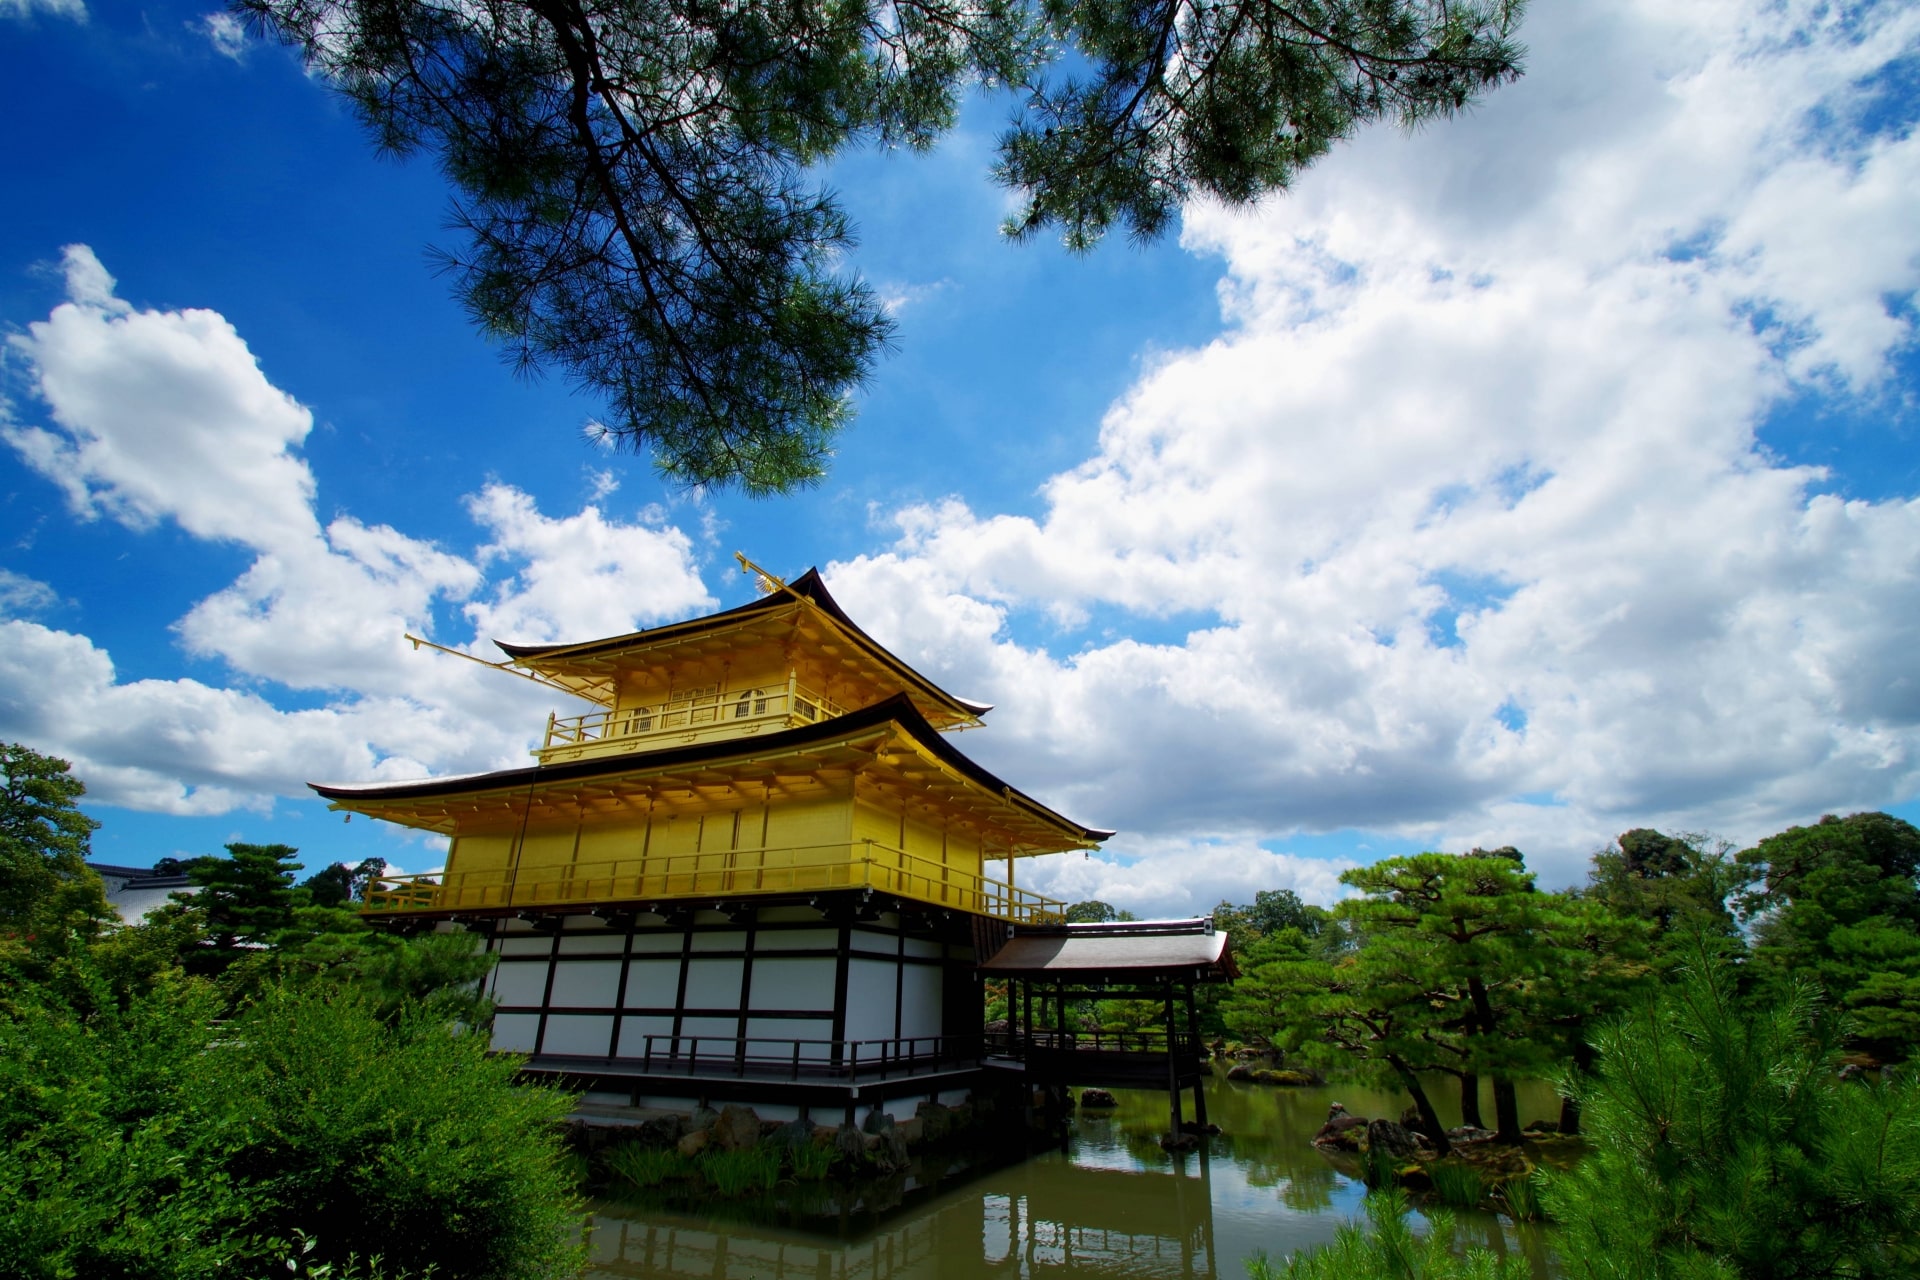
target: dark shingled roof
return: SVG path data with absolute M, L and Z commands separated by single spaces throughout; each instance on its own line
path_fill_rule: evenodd
M 1200 981 L 1226 981 L 1238 976 L 1225 933 L 1216 931 L 1208 918 L 1190 920 L 1017 926 L 1015 935 L 981 967 L 983 972 L 997 977 L 1137 981 L 1153 978 L 1190 978 Z

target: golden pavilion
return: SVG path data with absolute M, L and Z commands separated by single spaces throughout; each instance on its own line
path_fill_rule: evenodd
M 1059 919 L 1063 905 L 1014 885 L 1018 859 L 1093 846 L 1112 833 L 1076 823 L 1003 782 L 957 749 L 946 735 L 977 724 L 990 707 L 947 693 L 859 629 L 812 570 L 788 584 L 763 573 L 757 600 L 707 617 L 575 645 L 502 645 L 507 667 L 593 705 L 585 714 L 550 717 L 531 768 L 382 785 L 313 785 L 334 808 L 445 835 L 450 843 L 443 872 L 381 878 L 367 894 L 366 911 L 398 927 L 468 928 L 500 957 L 490 979 L 496 1048 L 529 1054 L 530 1069 L 551 1071 L 636 1106 L 735 1096 L 791 1107 L 894 1096 L 903 1079 L 924 1099 L 966 1088 L 983 1055 L 979 962 L 998 951 L 1014 925 Z

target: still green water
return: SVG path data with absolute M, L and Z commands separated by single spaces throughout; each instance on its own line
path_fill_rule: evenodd
M 1243 1280 L 1246 1260 L 1261 1250 L 1277 1258 L 1330 1240 L 1340 1222 L 1360 1216 L 1364 1189 L 1352 1164 L 1343 1169 L 1308 1143 L 1335 1100 L 1362 1116 L 1398 1116 L 1405 1097 L 1348 1086 L 1278 1088 L 1214 1081 L 1208 1092 L 1209 1119 L 1223 1128 L 1202 1153 L 1168 1155 L 1156 1143 L 1169 1124 L 1165 1094 L 1119 1091 L 1117 1111 L 1077 1115 L 1066 1147 L 989 1169 L 929 1158 L 902 1179 L 849 1196 L 822 1186 L 761 1203 L 598 1203 L 591 1231 L 589 1278 L 710 1277 L 714 1280 L 911 1280 L 1066 1276 Z M 1459 1214 L 1467 1241 L 1533 1260 L 1535 1275 L 1548 1275 L 1541 1230 L 1516 1226 L 1490 1214 Z M 1546 1085 L 1522 1089 L 1522 1120 L 1554 1117 L 1559 1105 Z

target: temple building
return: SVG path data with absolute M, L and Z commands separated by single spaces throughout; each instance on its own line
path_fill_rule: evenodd
M 857 1108 L 961 1101 L 993 1069 L 983 1027 L 982 968 L 1023 927 L 1059 926 L 1064 905 L 1017 886 L 1020 859 L 1096 846 L 1113 833 L 1077 823 L 993 776 L 949 740 L 991 709 L 944 691 L 861 631 L 812 570 L 788 584 L 762 572 L 759 599 L 707 617 L 579 644 L 502 645 L 505 667 L 593 705 L 584 715 L 550 716 L 533 766 L 481 775 L 373 785 L 313 785 L 333 808 L 444 835 L 450 842 L 443 872 L 381 878 L 367 894 L 366 911 L 400 928 L 467 928 L 500 958 L 490 980 L 496 1048 L 528 1055 L 527 1070 L 562 1077 L 603 1107 L 675 1108 L 742 1100 L 768 1118 L 852 1119 Z

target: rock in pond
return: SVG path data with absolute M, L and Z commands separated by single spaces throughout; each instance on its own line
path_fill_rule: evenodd
M 1336 1102 L 1331 1105 L 1326 1122 L 1310 1141 L 1316 1146 L 1354 1151 L 1359 1149 L 1359 1137 L 1368 1124 L 1368 1119 L 1350 1114 L 1343 1105 Z
M 752 1108 L 730 1104 L 723 1108 L 711 1131 L 713 1144 L 723 1150 L 749 1150 L 760 1141 L 761 1130 L 759 1118 Z
M 1413 1133 L 1395 1121 L 1382 1118 L 1369 1121 L 1366 1130 L 1369 1150 L 1383 1151 L 1398 1160 L 1408 1160 L 1414 1157 L 1418 1149 Z

